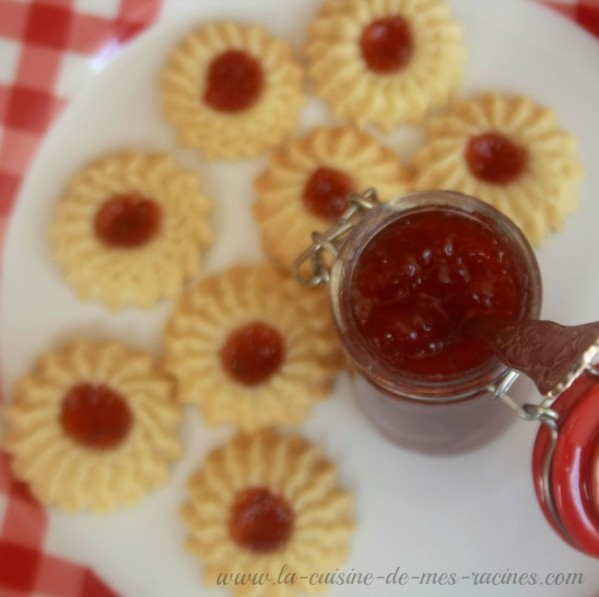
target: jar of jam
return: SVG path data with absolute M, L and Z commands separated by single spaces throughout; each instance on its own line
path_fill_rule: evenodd
M 546 518 L 550 524 L 562 538 L 576 548 L 599 559 L 599 370 L 592 366 L 578 377 L 570 387 L 544 408 L 543 424 L 537 435 L 533 452 L 533 476 L 537 497 Z
M 542 287 L 538 264 L 528 241 L 511 221 L 486 203 L 466 195 L 444 191 L 425 191 L 406 195 L 386 203 L 379 203 L 373 190 L 362 196 L 352 196 L 349 210 L 334 229 L 323 236 L 316 235 L 314 244 L 296 263 L 297 278 L 308 284 L 328 284 L 333 317 L 342 343 L 353 365 L 353 382 L 357 400 L 370 420 L 395 442 L 417 450 L 442 453 L 462 451 L 491 440 L 514 419 L 508 411 L 489 398 L 499 388 L 511 384 L 516 376 L 482 341 L 465 333 L 464 326 L 471 318 L 538 318 L 541 307 Z M 313 264 L 312 275 L 307 276 L 303 264 L 309 258 Z
M 550 525 L 571 545 L 592 556 L 599 557 L 599 368 L 594 363 L 599 350 L 599 322 L 571 327 L 539 320 L 542 296 L 541 274 L 531 247 L 514 223 L 489 205 L 475 198 L 447 191 L 420 191 L 380 204 L 373 189 L 362 195 L 350 195 L 348 208 L 335 225 L 325 233 L 312 233 L 313 243 L 294 263 L 296 280 L 310 286 L 328 285 L 333 319 L 350 362 L 356 397 L 367 417 L 392 441 L 414 450 L 446 454 L 470 449 L 492 439 L 518 417 L 541 424 L 533 451 L 533 478 L 538 501 Z M 542 398 L 538 403 L 520 404 L 508 394 L 513 383 L 521 373 L 533 379 Z

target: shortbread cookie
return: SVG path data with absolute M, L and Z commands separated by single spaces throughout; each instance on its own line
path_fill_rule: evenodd
M 121 506 L 131 506 L 138 502 L 151 490 L 161 487 L 168 481 L 170 463 L 179 456 L 181 449 L 177 434 L 181 416 L 173 396 L 172 381 L 158 370 L 149 356 L 129 350 L 115 342 L 96 343 L 75 341 L 61 349 L 43 354 L 32 372 L 18 383 L 13 401 L 5 409 L 7 429 L 4 447 L 12 457 L 13 470 L 19 479 L 28 483 L 33 493 L 40 501 L 67 511 L 88 510 L 97 513 L 109 512 Z
M 428 142 L 415 159 L 416 176 L 415 185 L 417 189 L 448 189 L 472 195 L 488 202 L 511 218 L 522 230 L 533 244 L 540 245 L 550 233 L 561 230 L 568 216 L 578 208 L 578 187 L 583 172 L 577 156 L 575 138 L 561 129 L 554 112 L 535 103 L 527 97 L 511 97 L 488 93 L 472 100 L 457 102 L 444 114 L 428 124 Z
M 292 278 L 282 274 L 271 265 L 254 267 L 237 266 L 204 280 L 182 297 L 165 331 L 165 368 L 177 379 L 180 402 L 197 404 L 210 425 L 232 424 L 247 431 L 274 425 L 296 425 L 303 421 L 314 403 L 327 395 L 342 363 L 339 344 L 332 323 L 325 293 L 301 288 Z
M 461 82 L 465 56 L 465 49 L 460 28 L 450 15 L 447 5 L 441 0 L 326 0 L 319 14 L 309 28 L 306 52 L 308 59 L 308 74 L 314 84 L 316 93 L 331 104 L 335 118 L 350 121 L 361 128 L 368 124 L 373 124 L 388 133 L 399 123 L 420 121 L 432 110 L 445 104 Z
M 331 588 L 324 583 L 312 582 L 341 566 L 347 558 L 349 542 L 354 528 L 352 496 L 338 487 L 336 467 L 323 454 L 321 449 L 296 436 L 283 436 L 270 431 L 264 431 L 256 435 L 238 435 L 227 444 L 210 453 L 201 469 L 192 476 L 188 483 L 188 499 L 181 512 L 188 532 L 187 548 L 204 563 L 204 583 L 210 586 L 218 583 L 218 579 L 229 573 L 261 576 L 266 582 L 241 584 L 231 587 L 235 597 L 286 597 L 302 593 L 324 592 Z
M 83 300 L 98 300 L 114 311 L 129 305 L 149 308 L 161 299 L 176 297 L 182 292 L 185 282 L 197 275 L 200 269 L 202 253 L 213 241 L 207 219 L 212 203 L 201 191 L 197 174 L 181 169 L 168 155 L 124 152 L 96 160 L 73 177 L 64 194 L 56 204 L 50 231 L 53 257 L 60 265 L 66 280 Z
M 232 159 L 255 156 L 265 149 L 281 142 L 295 126 L 299 110 L 304 105 L 303 72 L 292 56 L 290 48 L 261 27 L 228 22 L 205 24 L 187 35 L 171 53 L 161 78 L 161 92 L 164 117 L 176 128 L 179 140 L 182 144 L 199 149 L 207 159 Z
M 317 128 L 306 136 L 292 141 L 286 146 L 272 154 L 267 170 L 255 180 L 255 186 L 258 198 L 254 208 L 254 213 L 262 232 L 262 242 L 266 253 L 273 257 L 283 266 L 290 269 L 296 257 L 310 244 L 310 236 L 313 231 L 324 232 L 347 208 L 347 197 L 350 192 L 362 193 L 373 186 L 382 200 L 390 199 L 408 191 L 410 182 L 408 172 L 394 153 L 370 135 L 347 128 Z

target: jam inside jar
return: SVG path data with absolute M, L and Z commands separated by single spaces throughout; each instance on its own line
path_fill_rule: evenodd
M 357 400 L 369 418 L 384 434 L 405 447 L 432 453 L 459 452 L 473 448 L 492 439 L 514 419 L 511 412 L 491 399 L 490 393 L 511 372 L 482 342 L 464 332 L 463 325 L 475 318 L 512 319 L 539 318 L 542 290 L 538 264 L 529 243 L 513 222 L 489 205 L 473 197 L 446 191 L 424 191 L 403 196 L 367 211 L 344 240 L 331 271 L 329 289 L 334 319 L 343 345 L 354 367 L 353 381 Z

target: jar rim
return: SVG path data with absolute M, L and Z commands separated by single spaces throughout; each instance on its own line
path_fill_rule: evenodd
M 365 248 L 374 237 L 398 219 L 410 214 L 440 210 L 465 214 L 475 219 L 483 220 L 508 242 L 525 274 L 523 305 L 519 317 L 535 319 L 540 315 L 542 299 L 542 283 L 539 266 L 532 247 L 522 232 L 512 220 L 489 204 L 474 197 L 451 191 L 431 190 L 410 193 L 399 196 L 365 213 L 345 239 L 331 268 L 329 292 L 333 318 L 344 347 L 355 367 L 368 381 L 391 396 L 425 402 L 441 403 L 462 400 L 495 386 L 510 369 L 494 355 L 473 369 L 449 375 L 412 375 L 401 373 L 387 366 L 379 359 L 363 337 L 352 314 L 352 295 L 351 290 L 355 268 Z

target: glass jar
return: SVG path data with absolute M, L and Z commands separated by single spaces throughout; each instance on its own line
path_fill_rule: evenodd
M 361 197 L 353 196 L 354 209 L 342 219 L 338 227 L 325 237 L 316 235 L 312 253 L 305 253 L 296 263 L 298 275 L 304 262 L 311 256 L 314 274 L 309 283 L 328 283 L 332 312 L 339 336 L 352 365 L 352 377 L 357 401 L 368 418 L 391 440 L 411 449 L 437 453 L 452 453 L 471 449 L 492 439 L 514 419 L 510 411 L 490 398 L 500 387 L 507 388 L 515 380 L 516 374 L 492 355 L 472 368 L 447 374 L 414 373 L 391 366 L 382 349 L 375 349 L 367 340 L 356 319 L 356 273 L 359 269 L 367 247 L 393 226 L 421 214 L 445 214 L 465 219 L 484 230 L 484 234 L 494 236 L 515 265 L 519 282 L 517 318 L 538 318 L 541 308 L 542 286 L 538 264 L 530 245 L 514 223 L 488 204 L 469 196 L 447 191 L 423 191 L 399 197 L 387 203 L 378 203 L 373 190 Z M 380 275 L 387 275 L 383 265 Z
M 532 477 L 539 505 L 550 525 L 570 545 L 591 556 L 599 558 L 599 326 L 599 322 L 567 327 L 538 319 L 541 307 L 542 288 L 539 268 L 532 249 L 517 227 L 497 210 L 472 197 L 445 191 L 429 191 L 410 194 L 381 205 L 373 190 L 350 197 L 350 207 L 330 230 L 323 234 L 313 233 L 313 244 L 295 261 L 295 279 L 309 286 L 328 285 L 333 317 L 350 362 L 356 397 L 367 417 L 387 436 L 400 445 L 421 451 L 446 454 L 470 449 L 491 440 L 517 418 L 540 423 L 533 450 Z M 498 245 L 517 279 L 517 308 L 505 319 L 485 319 L 479 315 L 478 326 L 495 329 L 491 336 L 484 335 L 486 345 L 494 346 L 503 359 L 481 353 L 472 366 L 449 372 L 442 366 L 424 372 L 416 362 L 407 358 L 402 369 L 382 348 L 385 342 L 373 343 L 361 312 L 360 299 L 379 300 L 361 276 L 363 270 L 387 284 L 386 277 L 394 278 L 396 257 L 405 253 L 406 244 L 388 244 L 386 232 L 401 229 L 409 235 L 430 234 L 430 229 L 417 228 L 431 213 L 436 220 L 456 223 L 455 216 L 469 221 L 467 229 L 480 231 Z M 532 378 L 543 399 L 539 402 L 519 404 L 510 397 L 509 390 L 520 371 Z M 425 333 L 435 327 L 435 305 L 417 321 Z M 438 250 L 427 255 L 435 266 L 445 260 Z M 465 337 L 474 335 L 466 322 L 459 330 Z M 390 321 L 403 318 L 399 308 L 389 313 Z M 417 295 L 415 304 L 425 305 L 429 299 L 424 295 Z M 443 246 L 453 256 L 451 245 Z M 441 282 L 449 277 L 442 271 Z M 382 253 L 371 249 L 383 247 Z

